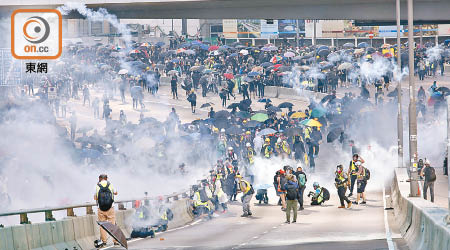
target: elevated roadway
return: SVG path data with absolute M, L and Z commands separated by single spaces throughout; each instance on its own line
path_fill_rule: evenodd
M 137 0 L 84 0 L 79 2 L 86 3 L 87 7 L 95 9 L 104 8 L 119 18 L 134 19 L 180 18 L 207 19 L 229 18 L 252 19 L 258 19 L 262 18 L 273 19 L 344 19 L 390 21 L 395 21 L 395 0 L 298 0 L 294 1 L 288 0 L 212 0 Z M 416 21 L 427 21 L 444 22 L 448 20 L 448 13 L 450 13 L 450 1 L 442 0 L 414 0 L 414 17 Z M 19 8 L 55 8 L 71 1 L 63 0 L 25 0 L 13 1 L 1 0 L 0 5 L 0 16 L 9 16 L 12 10 Z M 406 1 L 402 1 L 402 19 L 406 20 L 407 16 L 406 9 Z M 72 19 L 80 16 L 74 12 L 67 17 Z

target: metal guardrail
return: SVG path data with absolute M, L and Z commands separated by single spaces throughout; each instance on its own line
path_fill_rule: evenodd
M 86 214 L 94 214 L 93 207 L 97 207 L 97 203 L 91 202 L 93 203 L 86 203 L 82 204 L 72 205 L 53 207 L 48 207 L 33 209 L 24 209 L 4 212 L 0 212 L 0 217 L 20 215 L 20 224 L 30 224 L 30 221 L 28 219 L 28 214 L 37 213 L 45 213 L 45 221 L 55 221 L 55 218 L 53 216 L 53 211 L 57 211 L 66 210 L 68 217 L 75 217 L 74 208 L 86 208 Z M 134 202 L 139 200 L 142 201 L 148 201 L 158 199 L 155 197 L 147 197 L 134 199 L 122 200 L 115 201 L 116 204 L 118 204 L 118 210 L 126 210 L 125 205 L 127 203 L 132 203 L 132 207 L 134 207 Z M 174 193 L 170 195 L 164 195 L 163 197 L 166 202 L 170 202 L 170 199 L 177 200 L 181 197 L 182 198 L 188 197 L 188 191 L 184 191 L 182 192 Z

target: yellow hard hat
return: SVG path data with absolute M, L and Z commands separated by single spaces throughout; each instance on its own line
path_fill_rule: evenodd
M 270 140 L 271 139 L 267 138 L 266 137 L 265 142 L 270 142 Z
M 281 116 L 284 117 L 285 115 L 284 111 L 283 113 L 282 111 Z
M 247 132 L 244 134 L 249 135 L 252 133 L 250 131 L 245 131 Z

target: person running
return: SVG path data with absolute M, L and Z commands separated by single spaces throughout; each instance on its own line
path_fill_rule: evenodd
M 196 105 L 196 103 L 197 97 L 194 90 L 191 90 L 191 93 L 188 95 L 187 100 L 189 101 L 191 105 L 191 109 L 192 113 L 195 113 Z
M 99 177 L 99 181 L 97 184 L 95 193 L 94 198 L 98 205 L 98 221 L 107 221 L 111 223 L 111 224 L 115 224 L 115 213 L 113 204 L 114 202 L 114 196 L 118 194 L 118 193 L 114 188 L 112 184 L 108 180 L 108 176 L 105 174 L 101 174 Z M 107 232 L 102 228 L 100 228 L 101 243 L 98 245 L 101 247 L 105 246 L 107 242 Z M 117 241 L 114 240 L 114 245 L 118 245 Z
M 425 179 L 423 187 L 423 195 L 425 200 L 427 200 L 427 195 L 428 189 L 430 190 L 431 202 L 434 202 L 434 182 L 436 181 L 436 177 L 435 170 L 434 168 L 430 166 L 430 162 L 427 160 L 425 160 L 425 166 L 422 170 L 420 174 Z
M 337 189 L 338 195 L 340 200 L 340 204 L 339 208 L 345 208 L 344 201 L 348 202 L 347 203 L 347 208 L 350 208 L 352 203 L 351 202 L 345 195 L 346 190 L 347 188 L 348 178 L 347 174 L 343 171 L 343 167 L 342 165 L 338 165 L 335 174 L 335 185 Z
M 277 173 L 275 183 L 277 196 L 281 197 L 280 198 L 279 205 L 281 202 L 281 210 L 284 211 L 286 210 L 286 196 L 285 183 L 286 185 L 285 171 L 283 170 L 279 170 Z
M 284 188 L 286 191 L 286 201 L 287 205 L 286 210 L 286 223 L 290 224 L 290 213 L 292 209 L 293 215 L 293 219 L 292 223 L 296 223 L 297 217 L 297 205 L 299 194 L 299 186 L 294 175 L 290 174 L 286 176 L 287 182 L 285 183 Z

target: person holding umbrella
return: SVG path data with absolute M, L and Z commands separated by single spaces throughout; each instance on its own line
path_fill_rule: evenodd
M 178 99 L 177 88 L 177 76 L 175 75 L 173 75 L 171 81 L 171 94 L 173 95 L 173 99 Z

